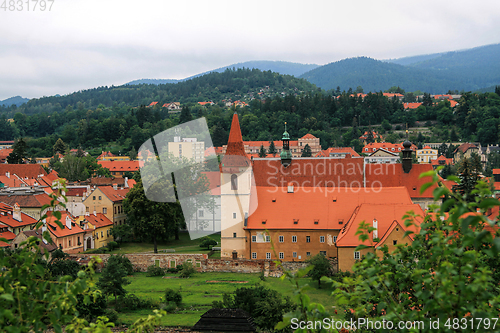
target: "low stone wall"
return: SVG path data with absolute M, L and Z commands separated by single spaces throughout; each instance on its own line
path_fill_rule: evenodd
M 282 275 L 283 269 L 294 272 L 301 268 L 306 267 L 308 264 L 304 262 L 283 262 L 281 266 L 277 266 L 275 262 L 271 260 L 227 259 L 208 259 L 206 254 L 182 254 L 160 253 L 157 254 L 149 253 L 124 254 L 131 262 L 135 270 L 145 272 L 148 266 L 155 265 L 156 261 L 159 261 L 159 266 L 163 268 L 168 268 L 176 266 L 190 260 L 195 268 L 201 272 L 223 272 L 246 273 L 259 273 L 264 271 L 265 276 L 271 276 L 278 277 Z M 72 254 L 71 257 L 78 258 L 89 259 L 95 256 L 100 257 L 103 261 L 102 265 L 98 265 L 97 269 L 106 264 L 110 254 L 80 254 Z

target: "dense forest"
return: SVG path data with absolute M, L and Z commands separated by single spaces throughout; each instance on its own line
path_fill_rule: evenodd
M 126 155 L 137 150 L 144 141 L 162 131 L 190 119 L 206 117 L 214 145 L 221 146 L 227 142 L 232 114 L 238 112 L 244 140 L 279 140 L 284 129 L 284 122 L 288 122 L 288 130 L 294 139 L 310 133 L 320 138 L 323 148 L 334 146 L 351 146 L 360 152 L 362 145 L 359 136 L 371 127 L 379 131 L 390 142 L 401 142 L 404 137 L 403 130 L 406 124 L 412 126 L 418 123 L 427 127 L 427 131 L 409 137 L 416 143 L 430 142 L 469 141 L 478 141 L 484 144 L 498 143 L 500 119 L 500 92 L 479 94 L 467 93 L 463 94 L 458 106 L 452 109 L 448 101 L 434 101 L 425 92 L 422 106 L 415 110 L 406 111 L 399 99 L 389 99 L 381 93 L 370 93 L 363 98 L 340 90 L 325 92 L 301 79 L 257 70 L 240 69 L 211 74 L 173 85 L 147 85 L 97 88 L 59 97 L 47 97 L 31 101 L 19 108 L 11 107 L 1 109 L 0 124 L 0 140 L 10 140 L 21 137 L 26 138 L 30 157 L 47 157 L 53 154 L 52 148 L 59 137 L 71 148 L 83 148 L 98 156 L 102 150 L 110 150 L 116 154 Z M 180 114 L 171 114 L 161 107 L 162 103 L 180 100 L 184 110 Z M 226 107 L 221 101 L 225 98 L 240 98 L 247 101 L 249 105 L 242 108 Z M 195 102 L 203 100 L 212 100 L 216 104 L 203 106 Z M 404 101 L 415 101 L 414 94 L 406 92 Z M 160 102 L 155 107 L 148 107 L 152 100 Z M 394 91 L 405 93 L 401 88 L 393 87 Z

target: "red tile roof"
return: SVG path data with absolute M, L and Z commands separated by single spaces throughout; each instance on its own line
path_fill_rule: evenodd
M 388 235 L 392 228 L 396 227 L 395 221 L 405 231 L 410 230 L 417 233 L 419 229 L 415 227 L 405 228 L 403 217 L 407 212 L 411 211 L 423 217 L 424 213 L 419 204 L 414 204 L 410 203 L 401 203 L 391 204 L 385 203 L 381 204 L 365 203 L 361 204 L 350 219 L 339 235 L 336 244 L 339 247 L 354 247 L 361 244 L 369 245 L 373 242 L 373 238 L 369 238 L 366 242 L 362 243 L 356 233 L 361 222 L 364 222 L 373 227 L 373 221 L 377 220 L 378 237 L 382 242 Z M 418 226 L 421 222 L 421 217 L 417 222 Z
M 464 153 L 469 149 L 478 149 L 478 148 L 475 144 L 469 143 L 464 143 L 455 149 L 454 153 L 460 152 Z
M 227 168 L 234 167 L 245 167 L 250 165 L 250 161 L 245 151 L 242 139 L 242 136 L 237 113 L 234 113 L 231 126 L 228 142 L 227 146 L 226 153 L 222 159 L 221 164 L 224 172 L 233 172 Z
M 109 199 L 114 202 L 119 202 L 123 200 L 130 189 L 130 188 L 119 189 L 115 190 L 112 186 L 99 186 L 98 189 L 100 189 L 103 194 Z
M 402 144 L 403 143 L 392 144 L 394 143 L 385 142 L 377 143 L 373 142 L 375 143 L 370 143 L 364 146 L 362 152 L 365 153 L 370 153 L 382 148 L 389 151 L 397 152 L 401 152 L 404 148 Z M 415 151 L 417 150 L 417 146 L 413 144 L 412 144 L 411 148 L 414 152 Z M 394 147 L 394 151 L 392 150 Z
M 79 197 L 83 197 L 87 189 L 85 187 L 81 187 L 79 188 L 68 188 L 66 194 L 66 196 L 72 196 Z
M 41 208 L 43 205 L 50 204 L 51 199 L 45 192 L 40 194 L 34 194 L 12 195 L 0 195 L 0 201 L 8 205 L 12 206 L 16 203 L 18 203 L 20 207 L 25 208 Z
M 416 103 L 403 103 L 404 110 L 405 109 L 416 109 L 423 104 L 420 102 Z
M 57 238 L 83 233 L 86 232 L 75 222 L 74 218 L 70 213 L 62 211 L 60 220 L 64 228 L 62 229 L 54 222 L 55 218 L 50 211 L 47 214 L 46 223 L 47 221 L 47 229 Z M 67 227 L 66 222 L 66 218 L 69 218 L 71 225 L 71 229 Z
M 315 157 L 330 157 L 330 154 L 350 154 L 352 158 L 353 157 L 359 157 L 360 155 L 351 147 L 330 147 L 330 148 L 320 151 L 317 155 L 316 153 Z
M 105 157 L 113 157 L 117 156 L 113 154 L 109 151 L 103 151 L 97 158 L 97 160 L 100 160 Z
M 96 215 L 90 214 L 89 216 L 85 216 L 85 220 L 86 220 L 95 227 L 95 229 L 99 228 L 113 225 L 113 222 L 107 218 L 105 214 L 100 213 L 96 213 Z
M 157 102 L 152 102 L 147 106 L 151 107 L 155 106 L 158 102 L 156 101 Z
M 294 187 L 294 193 L 287 193 L 287 187 L 257 186 L 257 193 L 259 204 L 254 213 L 248 217 L 247 229 L 333 229 L 340 230 L 345 226 L 357 207 L 365 203 L 384 205 L 411 205 L 412 203 L 405 187 L 391 188 L 386 188 L 375 190 L 368 189 L 332 188 L 316 187 L 317 188 Z
M 26 214 L 21 211 L 21 220 L 23 221 L 18 221 L 13 218 L 13 205 L 10 205 L 0 202 L 0 223 L 7 225 L 12 228 L 25 226 L 35 224 L 37 223 L 37 220 Z
M 295 182 L 295 184 L 304 187 L 343 187 L 347 186 L 356 187 L 363 187 L 363 158 L 337 159 L 322 159 L 314 158 L 292 159 L 291 163 L 287 168 L 283 167 L 279 158 L 255 160 L 253 160 L 253 170 L 256 186 L 286 186 L 290 182 Z
M 431 165 L 433 166 L 446 165 L 453 164 L 453 158 L 447 158 L 443 155 L 440 155 L 437 159 L 431 160 Z
M 5 232 L 0 232 L 0 238 L 3 238 L 9 241 L 13 240 L 16 236 L 13 232 L 9 231 L 3 231 Z
M 0 175 L 5 175 L 8 171 L 11 175 L 15 174 L 20 177 L 23 178 L 33 179 L 38 177 L 40 175 L 47 175 L 47 174 L 41 165 L 35 164 L 0 164 Z
M 315 139 L 318 138 L 313 135 L 309 133 L 305 135 L 300 139 Z
M 139 168 L 139 161 L 98 161 L 98 162 L 102 167 L 107 168 L 112 172 L 123 172 L 127 171 L 134 172 L 138 170 Z

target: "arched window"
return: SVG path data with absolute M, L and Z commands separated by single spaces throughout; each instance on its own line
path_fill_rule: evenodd
M 238 190 L 238 185 L 237 176 L 236 174 L 232 174 L 231 177 L 231 190 Z

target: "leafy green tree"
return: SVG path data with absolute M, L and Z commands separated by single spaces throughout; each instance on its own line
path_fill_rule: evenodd
M 310 147 L 307 143 L 304 147 L 304 148 L 302 152 L 301 157 L 310 157 L 312 156 L 312 152 Z
M 196 271 L 191 262 L 184 262 L 182 266 L 182 270 L 179 272 L 179 276 L 182 278 L 188 278 L 195 274 L 196 272 Z
M 16 142 L 14 143 L 12 147 L 13 151 L 9 154 L 7 158 L 7 162 L 10 164 L 23 164 L 28 157 L 27 155 L 27 151 L 28 147 L 26 143 L 23 138 L 21 138 Z
M 455 186 L 454 190 L 465 198 L 466 201 L 475 201 L 475 195 L 473 192 L 477 182 L 479 179 L 482 172 L 482 166 L 480 158 L 477 154 L 472 154 L 470 158 L 465 157 L 461 159 L 459 163 L 457 163 L 456 168 L 457 172 L 460 182 Z
M 59 138 L 56 142 L 53 147 L 53 155 L 59 154 L 64 155 L 66 152 L 68 148 L 61 138 Z
M 387 119 L 384 119 L 381 124 L 381 125 L 384 130 L 388 131 L 392 129 L 392 125 L 390 123 Z
M 52 252 L 51 256 L 51 260 L 48 262 L 47 267 L 51 274 L 55 277 L 68 275 L 75 279 L 80 269 L 80 265 L 76 261 L 69 259 L 69 254 L 65 253 L 61 249 L 57 249 Z
M 225 293 L 223 296 L 223 301 L 215 301 L 212 306 L 215 308 L 238 308 L 243 310 L 250 314 L 254 320 L 255 324 L 263 331 L 273 331 L 277 323 L 283 320 L 283 315 L 288 312 L 293 310 L 297 307 L 288 296 L 284 296 L 275 290 L 260 285 L 260 286 L 248 288 L 239 288 L 232 294 Z
M 264 144 L 262 144 L 259 151 L 259 155 L 257 155 L 261 158 L 263 158 L 267 156 L 266 150 L 265 149 L 263 145 Z
M 481 182 L 477 186 L 477 201 L 471 202 L 465 200 L 460 194 L 452 193 L 445 187 L 436 187 L 433 193 L 435 201 L 440 200 L 444 194 L 448 199 L 439 206 L 433 204 L 434 213 L 419 217 L 411 212 L 404 216 L 406 226 L 420 224 L 420 230 L 417 234 L 407 230 L 405 236 L 411 235 L 413 241 L 408 245 L 400 245 L 391 253 L 386 246 L 367 253 L 353 268 L 355 275 L 340 282 L 334 282 L 334 302 L 343 313 L 345 319 L 355 321 L 359 318 L 397 322 L 424 322 L 426 327 L 420 327 L 419 332 L 458 332 L 453 318 L 497 318 L 500 305 L 500 292 L 498 288 L 498 256 L 500 252 L 499 240 L 500 232 L 496 229 L 492 232 L 485 230 L 486 226 L 498 225 L 498 221 L 488 219 L 487 210 L 500 204 L 499 200 L 492 198 L 488 185 Z M 363 225 L 359 231 L 361 240 L 368 244 L 370 234 L 374 229 L 368 225 Z M 434 172 L 424 174 L 432 177 L 432 182 L 423 186 L 421 192 L 431 184 L 438 182 L 438 177 Z M 433 328 L 428 324 L 430 320 L 435 322 L 439 319 L 439 327 Z M 469 326 L 460 332 L 474 332 L 475 328 Z M 479 210 L 479 213 L 467 214 L 463 213 Z M 356 248 L 357 251 L 367 247 L 363 245 Z M 408 332 L 413 330 L 406 329 L 397 331 Z
M 192 115 L 188 107 L 187 106 L 183 106 L 181 111 L 179 120 L 179 124 L 191 121 L 192 119 L 193 121 Z
M 448 145 L 445 143 L 443 143 L 439 146 L 438 151 L 438 155 L 440 156 L 442 155 L 446 156 L 447 154 L 448 149 Z
M 116 301 L 118 296 L 126 294 L 126 290 L 122 286 L 131 282 L 125 277 L 129 274 L 129 269 L 128 265 L 123 258 L 128 259 L 122 255 L 111 255 L 108 259 L 105 267 L 102 272 L 101 276 L 97 284 L 98 288 L 106 295 L 114 295 L 115 299 L 115 309 L 118 305 Z
M 175 291 L 172 289 L 169 288 L 165 290 L 165 295 L 164 300 L 167 305 L 171 302 L 175 303 L 177 307 L 181 306 L 182 302 L 182 296 L 180 292 Z
M 217 241 L 216 241 L 208 236 L 203 236 L 205 237 L 200 238 L 200 247 L 209 249 L 211 247 L 209 246 L 213 246 L 217 245 Z
M 331 266 L 329 260 L 322 254 L 317 254 L 308 261 L 313 267 L 308 274 L 312 279 L 318 281 L 318 288 L 321 288 L 321 278 L 325 276 L 331 276 Z

